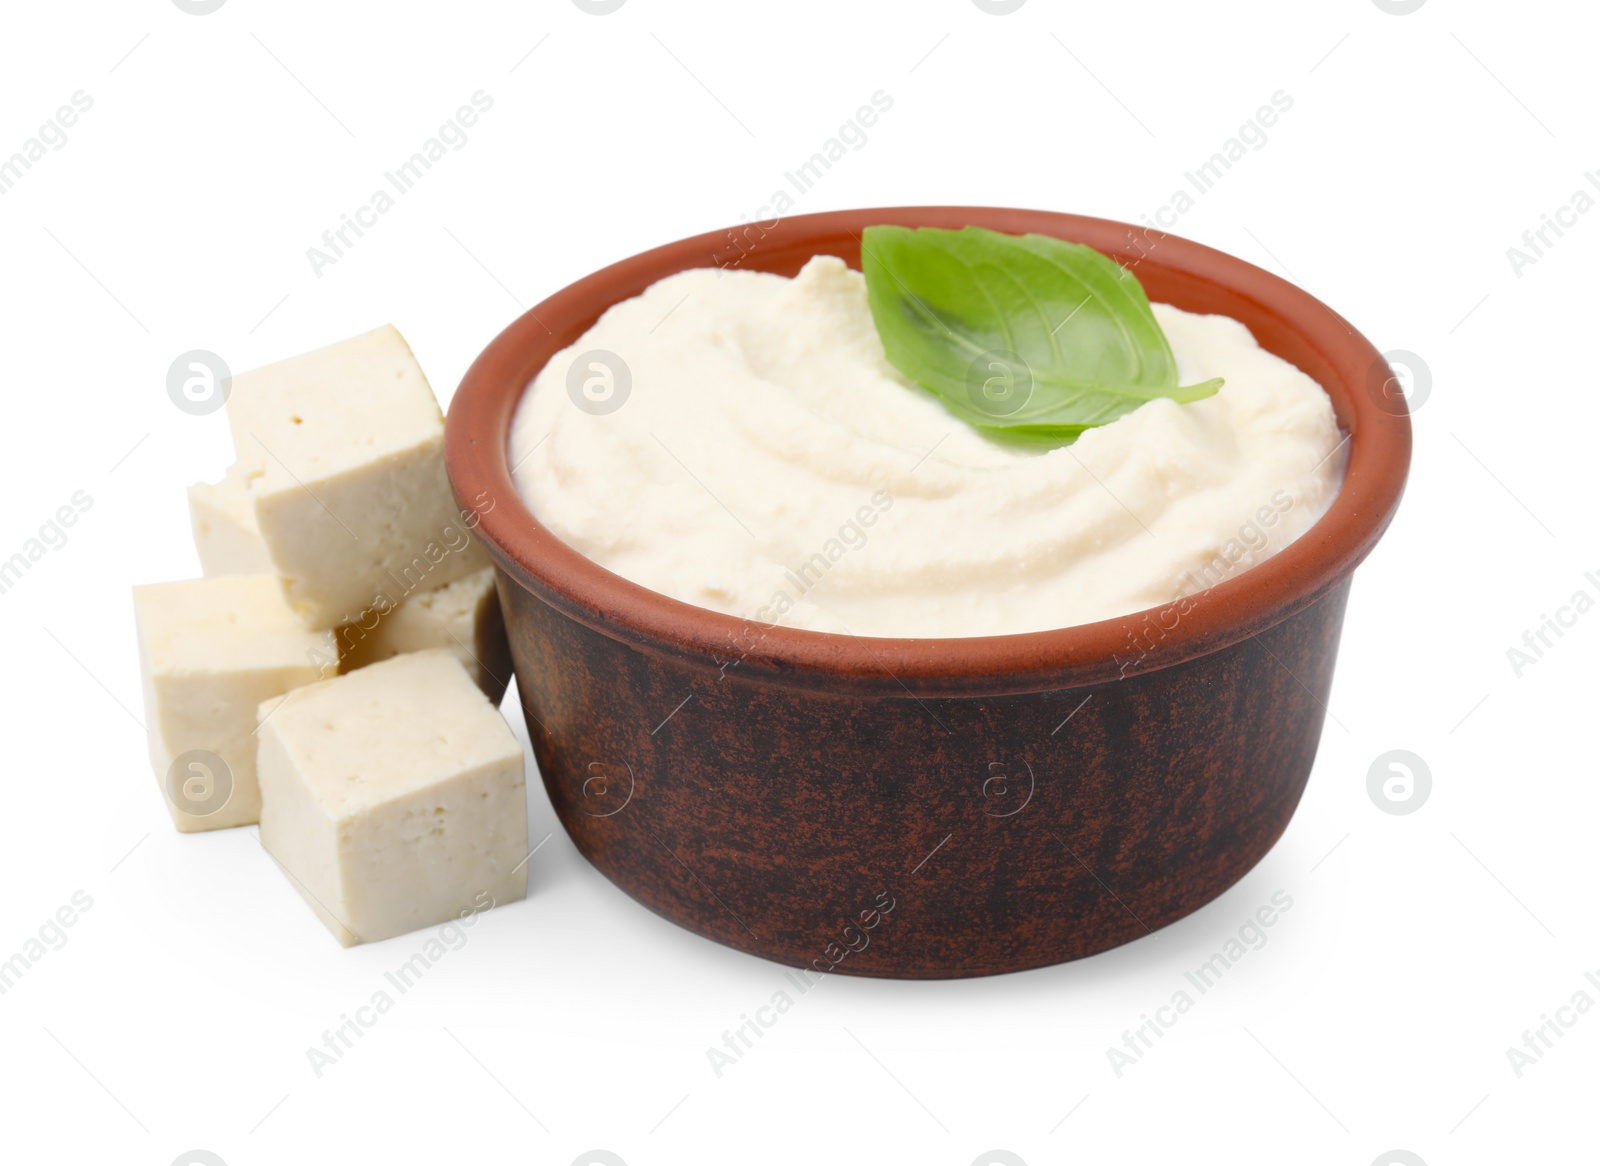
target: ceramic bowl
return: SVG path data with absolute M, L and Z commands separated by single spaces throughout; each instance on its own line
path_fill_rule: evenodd
M 616 263 L 552 295 L 499 334 L 466 374 L 449 411 L 446 458 L 457 499 L 483 514 L 477 531 L 495 561 L 521 699 L 547 795 L 578 850 L 611 882 L 655 912 L 707 938 L 789 966 L 865 976 L 932 978 L 999 974 L 1084 957 L 1142 937 L 1210 902 L 1254 867 L 1283 833 L 1300 799 L 1318 747 L 1352 573 L 1382 535 L 1399 502 L 1410 459 L 1410 420 L 1380 353 L 1329 307 L 1271 273 L 1194 242 L 1106 220 L 1037 211 L 968 207 L 898 207 L 806 215 L 684 239 Z M 1179 604 L 1082 626 L 1027 634 L 953 639 L 874 639 L 765 626 L 682 603 L 616 576 L 558 540 L 516 497 L 508 457 L 508 429 L 521 392 L 552 355 L 576 341 L 606 308 L 683 269 L 717 264 L 794 275 L 813 254 L 833 254 L 858 267 L 861 230 L 877 223 L 1040 233 L 1090 245 L 1133 267 L 1153 300 L 1242 320 L 1264 347 L 1307 372 L 1327 390 L 1347 439 L 1347 478 L 1326 516 L 1275 557 Z

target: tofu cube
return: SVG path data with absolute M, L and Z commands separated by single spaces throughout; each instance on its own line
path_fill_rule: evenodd
M 273 567 L 256 520 L 254 504 L 244 470 L 236 462 L 218 483 L 199 483 L 189 488 L 188 497 L 194 541 L 205 577 L 270 573 Z
M 386 326 L 332 346 L 234 377 L 227 405 L 230 428 L 249 486 L 261 535 L 292 607 L 309 628 L 330 628 L 352 623 L 393 591 L 436 588 L 481 570 L 489 560 L 470 532 L 471 525 L 453 500 L 443 464 L 443 418 L 425 376 L 396 328 Z
M 339 672 L 347 673 L 407 652 L 441 648 L 453 651 L 491 703 L 498 705 L 507 687 L 512 670 L 509 647 L 496 589 L 493 567 L 437 589 L 415 593 L 387 612 L 372 611 L 370 619 L 340 628 L 337 633 L 340 652 Z
M 263 701 L 332 674 L 338 652 L 333 633 L 309 631 L 288 608 L 276 575 L 229 576 L 140 586 L 133 588 L 151 763 L 178 831 L 205 831 L 257 822 L 261 804 L 256 769 L 258 707 Z
M 263 705 L 258 766 L 262 795 L 260 842 L 288 875 L 312 909 L 344 946 L 384 939 L 525 897 L 527 853 L 526 793 L 522 748 L 506 723 L 449 650 L 408 653 L 292 692 Z

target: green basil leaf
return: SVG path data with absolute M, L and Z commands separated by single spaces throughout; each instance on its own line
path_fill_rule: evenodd
M 1014 236 L 974 227 L 952 230 L 879 225 L 863 232 L 862 261 L 870 308 L 889 361 L 907 377 L 940 398 L 952 413 L 994 437 L 1033 443 L 1067 445 L 1088 428 L 1103 425 L 1160 396 L 1186 403 L 1214 395 L 1222 379 L 1179 387 L 1175 359 L 1138 280 L 1115 261 L 1089 247 L 1039 235 Z

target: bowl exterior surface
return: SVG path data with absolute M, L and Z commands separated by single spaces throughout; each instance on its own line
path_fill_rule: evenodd
M 1249 872 L 1280 837 L 1300 798 L 1317 751 L 1349 583 L 1268 631 L 1189 662 L 1092 686 L 1041 693 L 937 698 L 826 695 L 741 673 L 734 653 L 720 672 L 649 653 L 572 620 L 502 573 L 518 685 L 546 791 L 579 852 L 629 895 L 675 923 L 732 947 L 794 967 L 872 976 L 947 978 L 1008 972 L 1080 958 L 1134 940 L 1203 906 Z

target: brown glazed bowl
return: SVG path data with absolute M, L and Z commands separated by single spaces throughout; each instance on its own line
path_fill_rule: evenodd
M 1141 937 L 1198 909 L 1247 874 L 1281 836 L 1300 798 L 1318 746 L 1351 575 L 1383 533 L 1399 502 L 1411 454 L 1410 420 L 1375 347 L 1315 298 L 1261 269 L 1196 243 L 1111 221 L 1038 211 L 968 207 L 899 207 L 807 215 L 684 239 L 611 265 L 544 300 L 498 335 L 467 372 L 448 413 L 447 468 L 459 502 L 482 512 L 478 533 L 495 561 L 522 703 L 548 796 L 579 851 L 614 884 L 654 911 L 702 936 L 788 966 L 869 976 L 939 979 L 1010 972 L 1084 957 Z M 718 264 L 793 275 L 815 253 L 833 254 L 858 267 L 861 230 L 877 223 L 1042 233 L 1090 245 L 1133 267 L 1153 300 L 1242 320 L 1262 345 L 1322 383 L 1348 436 L 1347 479 L 1327 515 L 1278 555 L 1180 604 L 1059 631 L 956 639 L 860 638 L 757 624 L 678 602 L 612 574 L 555 538 L 517 498 L 508 466 L 509 427 L 522 390 L 553 354 L 576 341 L 607 307 L 682 269 Z

